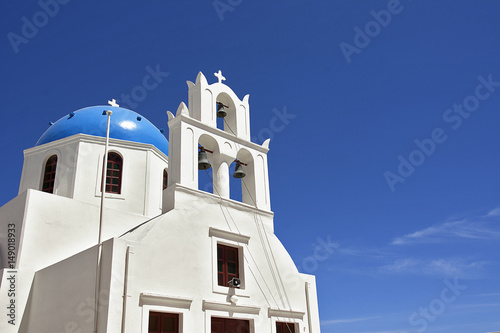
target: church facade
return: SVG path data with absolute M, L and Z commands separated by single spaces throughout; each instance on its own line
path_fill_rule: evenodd
M 26 150 L 18 196 L 0 208 L 0 252 L 1 256 L 0 303 L 5 314 L 0 317 L 0 331 L 33 333 L 136 332 L 172 333 L 176 332 L 251 333 L 320 332 L 315 276 L 299 273 L 291 258 L 274 233 L 267 162 L 269 140 L 260 145 L 251 142 L 248 95 L 241 99 L 225 84 L 219 70 L 217 82 L 210 84 L 201 72 L 194 83 L 189 81 L 188 105 L 181 103 L 175 115 L 168 111 L 169 140 L 152 124 L 140 115 L 117 105 L 88 107 L 68 114 L 50 126 L 34 147 Z M 241 201 L 230 198 L 233 181 L 239 182 Z M 200 185 L 200 177 L 206 174 L 213 184 L 208 190 Z

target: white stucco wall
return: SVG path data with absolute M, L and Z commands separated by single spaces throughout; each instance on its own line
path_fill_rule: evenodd
M 126 320 L 128 331 L 145 332 L 144 322 L 148 319 L 148 311 L 159 311 L 181 313 L 185 332 L 210 332 L 210 317 L 217 316 L 250 319 L 254 328 L 253 332 L 274 332 L 276 321 L 292 321 L 298 323 L 300 332 L 319 332 L 319 321 L 314 277 L 299 273 L 287 252 L 273 233 L 272 226 L 272 213 L 259 210 L 243 204 L 221 199 L 209 194 L 177 186 L 175 208 L 129 234 L 121 238 L 125 241 L 135 242 L 129 264 L 129 294 Z M 242 255 L 240 259 L 242 283 L 241 289 L 218 286 L 216 279 L 216 246 L 217 242 L 240 248 Z M 239 299 L 236 305 L 229 300 L 234 293 Z M 309 304 L 306 300 L 306 281 L 309 289 Z M 118 307 L 118 302 L 111 307 Z
M 19 327 L 19 332 L 28 333 L 42 332 L 46 333 L 73 332 L 93 332 L 93 319 L 96 254 L 96 247 L 95 247 L 36 272 L 28 302 L 26 313 L 22 322 Z
M 98 236 L 99 216 L 99 207 L 94 205 L 63 197 L 34 190 L 28 190 L 23 204 L 26 208 L 22 223 L 17 224 L 17 231 L 22 237 L 18 244 L 16 267 L 38 270 L 58 262 L 96 244 Z M 132 214 L 109 208 L 105 205 L 102 235 L 103 240 L 119 235 L 148 219 L 147 217 Z
M 319 332 L 319 321 L 314 277 L 299 273 L 287 252 L 273 233 L 272 226 L 273 214 L 244 204 L 218 198 L 210 194 L 174 185 L 169 191 L 179 192 L 173 209 L 167 213 L 149 221 L 119 238 L 112 238 L 104 243 L 102 259 L 100 332 L 120 332 L 123 318 L 125 275 L 128 281 L 126 301 L 125 332 L 147 332 L 148 313 L 152 311 L 179 313 L 183 332 L 210 332 L 210 321 L 212 316 L 247 319 L 251 321 L 252 332 L 275 332 L 276 321 L 296 322 L 300 332 Z M 22 332 L 52 333 L 67 330 L 90 332 L 92 325 L 93 284 L 95 276 L 96 248 L 93 247 L 42 269 L 36 273 L 26 313 L 21 328 Z M 240 289 L 218 286 L 216 279 L 216 243 L 238 247 L 240 252 L 240 276 L 243 283 Z M 48 319 L 52 313 L 58 313 L 56 320 Z M 237 303 L 231 302 L 231 295 L 237 295 Z M 127 247 L 131 248 L 127 260 Z
M 19 193 L 31 189 L 40 190 L 46 161 L 54 154 L 58 156 L 54 194 L 93 204 L 99 204 L 100 200 L 102 165 L 104 150 L 104 138 L 80 134 L 24 150 L 25 157 Z M 152 217 L 160 214 L 162 205 L 162 192 L 163 170 L 168 168 L 167 157 L 155 147 L 151 145 L 111 139 L 109 149 L 120 154 L 123 159 L 122 190 L 120 194 L 107 194 L 109 207 L 131 213 Z

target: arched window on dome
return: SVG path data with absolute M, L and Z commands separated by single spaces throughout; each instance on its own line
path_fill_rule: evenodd
M 121 193 L 122 173 L 123 162 L 122 158 L 118 153 L 114 152 L 109 152 L 108 157 L 106 177 L 106 193 L 112 193 L 119 194 Z
M 54 185 L 57 165 L 57 155 L 52 155 L 47 161 L 45 165 L 44 175 L 43 179 L 42 188 L 42 192 L 53 193 L 54 189 Z
M 163 190 L 165 190 L 168 186 L 168 173 L 167 169 L 164 169 L 163 174 Z

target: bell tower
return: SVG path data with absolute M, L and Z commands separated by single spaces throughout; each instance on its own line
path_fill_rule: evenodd
M 171 112 L 167 111 L 169 119 L 169 184 L 168 188 L 177 186 L 198 189 L 198 155 L 206 155 L 212 170 L 214 194 L 226 199 L 230 199 L 230 181 L 229 168 L 232 163 L 236 163 L 237 172 L 235 176 L 242 181 L 242 203 L 264 210 L 270 210 L 270 201 L 268 176 L 267 155 L 269 148 L 269 139 L 261 145 L 250 142 L 250 128 L 248 94 L 241 101 L 237 96 L 228 86 L 223 83 L 225 79 L 220 71 L 214 74 L 219 80 L 211 85 L 200 71 L 195 83 L 188 81 L 188 107 L 181 101 L 175 116 Z M 217 116 L 222 117 L 223 127 L 219 129 L 217 123 Z M 209 166 L 205 160 L 205 167 Z M 166 205 L 173 207 L 173 203 Z

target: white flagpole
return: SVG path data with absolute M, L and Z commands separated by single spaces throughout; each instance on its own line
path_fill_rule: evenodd
M 112 111 L 106 109 L 107 121 L 107 125 L 105 146 L 104 159 L 102 171 L 101 182 L 101 192 L 100 211 L 100 215 L 98 235 L 98 247 L 96 265 L 95 297 L 95 305 L 94 328 L 94 332 L 97 333 L 98 326 L 99 302 L 101 271 L 100 259 L 102 251 L 102 234 L 103 212 L 105 192 L 106 180 L 106 176 L 108 157 L 109 138 L 110 126 L 110 118 Z

